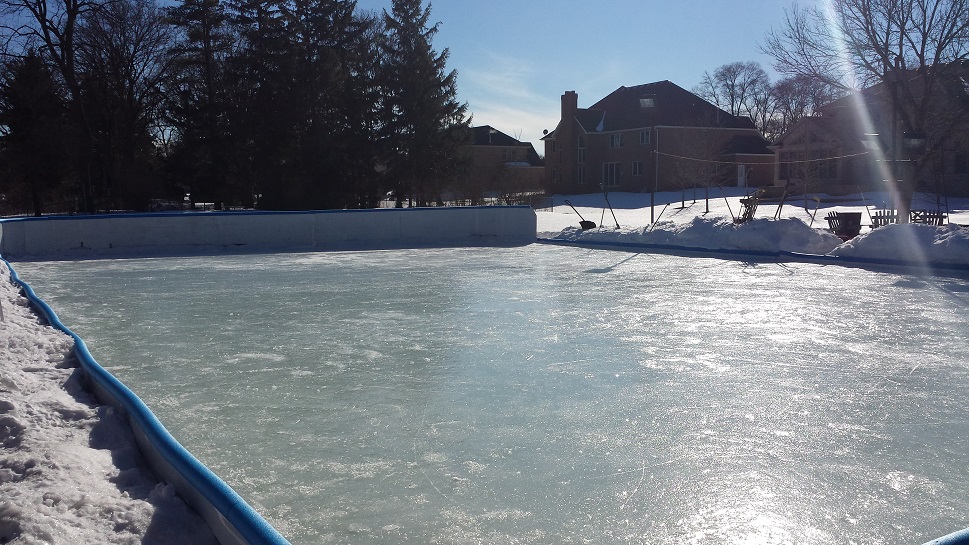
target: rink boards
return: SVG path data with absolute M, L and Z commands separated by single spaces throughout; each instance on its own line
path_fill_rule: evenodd
M 261 211 L 98 215 L 88 216 L 52 216 L 40 218 L 13 218 L 0 220 L 0 255 L 9 258 L 32 258 L 52 255 L 79 258 L 124 254 L 220 252 L 244 253 L 250 251 L 309 250 L 358 247 L 399 247 L 528 244 L 536 240 L 536 215 L 528 206 L 464 207 L 285 212 L 265 212 Z

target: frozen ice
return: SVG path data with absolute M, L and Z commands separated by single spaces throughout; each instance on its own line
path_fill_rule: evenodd
M 292 542 L 600 543 L 622 541 L 658 543 L 922 542 L 964 527 L 969 495 L 969 419 L 965 418 L 963 387 L 969 377 L 967 280 L 925 277 L 803 263 L 762 263 L 534 245 L 520 248 L 465 248 L 20 264 L 18 270 L 88 344 L 97 359 L 143 398 L 180 442 L 229 483 Z

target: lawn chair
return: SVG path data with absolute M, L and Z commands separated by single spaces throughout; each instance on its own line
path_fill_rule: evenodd
M 861 225 L 861 212 L 829 212 L 825 218 L 829 225 L 829 230 L 844 241 L 847 241 L 855 237 L 860 233 Z
M 759 202 L 761 193 L 760 191 L 756 191 L 751 196 L 740 199 L 740 203 L 742 206 L 740 213 L 734 220 L 734 224 L 741 224 L 753 219 Z

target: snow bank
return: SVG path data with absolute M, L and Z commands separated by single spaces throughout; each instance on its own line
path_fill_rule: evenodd
M 955 265 L 969 265 L 969 230 L 956 225 L 935 226 L 912 224 L 896 224 L 880 227 L 846 242 L 831 251 L 831 255 L 847 257 L 871 259 L 889 259 Z
M 177 442 L 142 401 L 129 389 L 94 360 L 82 339 L 65 327 L 50 307 L 35 295 L 29 285 L 20 283 L 28 302 L 53 328 L 69 335 L 75 345 L 71 353 L 83 372 L 85 392 L 93 392 L 96 398 L 111 406 L 104 409 L 106 416 L 120 414 L 118 430 L 134 440 L 125 441 L 125 449 L 131 453 L 126 459 L 137 459 L 140 467 L 147 467 L 165 482 L 175 486 L 164 494 L 174 498 L 174 490 L 198 512 L 221 545 L 281 545 L 289 543 L 257 513 L 235 492 Z M 120 490 L 126 495 L 127 475 L 117 481 Z M 20 282 L 8 264 L 7 270 L 13 283 Z M 124 476 L 132 466 L 128 463 L 119 463 Z M 113 459 L 118 460 L 118 452 L 112 452 Z M 91 445 L 97 448 L 96 442 L 92 441 Z
M 789 252 L 816 254 L 825 254 L 836 248 L 842 241 L 833 234 L 811 228 L 798 218 L 788 218 L 777 220 L 763 218 L 736 225 L 730 218 L 720 217 L 697 216 L 687 223 L 680 223 L 673 221 L 660 221 L 653 227 L 637 227 L 614 230 L 601 229 L 584 231 L 577 228 L 569 228 L 550 238 L 554 240 L 578 242 L 586 241 L 620 243 L 665 245 L 712 250 L 741 250 L 766 253 Z
M 160 483 L 143 464 L 127 422 L 113 408 L 99 404 L 83 386 L 72 355 L 73 339 L 42 322 L 9 279 L 10 269 L 0 261 L 0 389 L 0 504 L 0 543 L 99 543 L 206 544 L 217 543 L 207 524 L 177 496 L 172 486 Z
M 969 270 L 969 229 L 956 223 L 969 223 L 969 200 L 948 198 L 948 226 L 934 226 L 914 224 L 890 225 L 872 229 L 864 225 L 860 235 L 846 242 L 831 233 L 821 218 L 831 211 L 862 212 L 863 218 L 870 215 L 869 200 L 859 199 L 857 203 L 840 199 L 835 206 L 816 207 L 761 203 L 754 220 L 736 225 L 732 219 L 743 195 L 726 194 L 707 201 L 680 201 L 680 194 L 658 194 L 661 205 L 654 208 L 658 218 L 654 226 L 650 224 L 651 212 L 647 197 L 640 194 L 610 194 L 611 209 L 607 208 L 603 195 L 566 196 L 558 196 L 553 199 L 561 203 L 567 198 L 577 209 L 562 205 L 538 211 L 538 231 L 543 240 L 554 242 L 653 246 L 659 249 L 708 250 L 712 252 L 762 254 L 766 257 L 785 258 L 860 266 L 896 266 L 934 269 L 963 272 Z M 603 224 L 597 228 L 583 231 L 578 228 L 579 214 Z M 623 226 L 619 229 L 612 229 L 613 219 Z

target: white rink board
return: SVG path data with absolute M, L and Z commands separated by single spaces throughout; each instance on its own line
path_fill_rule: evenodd
M 532 209 L 524 206 L 504 207 L 472 207 L 335 211 L 160 214 L 131 214 L 9 219 L 0 221 L 0 254 L 9 258 L 37 257 L 55 255 L 83 257 L 103 254 L 202 251 L 230 251 L 237 252 L 288 249 L 311 249 L 344 248 L 349 245 L 388 246 L 518 245 L 534 242 L 536 238 L 536 216 Z

